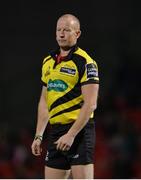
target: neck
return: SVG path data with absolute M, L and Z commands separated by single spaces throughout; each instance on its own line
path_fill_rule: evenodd
M 71 50 L 71 48 L 67 50 L 65 50 L 61 48 L 60 51 L 60 55 L 63 56 L 67 56 Z

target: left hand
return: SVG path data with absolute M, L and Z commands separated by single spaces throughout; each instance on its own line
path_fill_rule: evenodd
M 54 143 L 57 145 L 56 148 L 57 150 L 68 151 L 72 145 L 74 141 L 74 137 L 70 136 L 67 134 L 66 134 L 62 136 Z

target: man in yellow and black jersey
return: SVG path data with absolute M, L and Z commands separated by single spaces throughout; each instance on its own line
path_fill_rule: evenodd
M 57 63 L 57 59 L 59 55 L 59 51 L 56 51 L 52 53 L 44 60 L 43 64 L 42 73 L 43 71 L 42 77 L 42 81 L 45 86 L 47 86 L 47 98 L 48 106 L 50 117 L 50 123 L 53 124 L 59 123 L 62 124 L 66 124 L 72 122 L 73 122 L 77 119 L 80 109 L 81 108 L 83 103 L 83 99 L 81 91 L 81 86 L 86 84 L 97 83 L 98 83 L 99 80 L 98 75 L 97 65 L 96 63 L 86 52 L 75 45 L 71 49 L 71 50 L 68 55 L 63 59 L 62 59 L 60 63 Z
M 51 130 L 49 136 L 47 148 L 47 154 L 45 160 L 45 178 L 49 179 L 66 178 L 69 173 L 70 168 L 71 169 L 73 178 L 78 179 L 93 179 L 94 165 L 93 159 L 94 147 L 94 110 L 96 109 L 99 84 L 98 69 L 96 62 L 83 50 L 77 46 L 77 41 L 81 34 L 80 25 L 78 18 L 70 14 L 66 14 L 58 18 L 56 30 L 56 37 L 59 47 L 57 50 L 52 52 L 44 59 L 42 67 L 42 79 L 43 86 L 38 108 L 38 117 L 35 137 L 32 146 L 32 153 L 37 156 L 41 154 L 41 143 L 43 134 L 47 124 L 49 122 L 51 126 Z

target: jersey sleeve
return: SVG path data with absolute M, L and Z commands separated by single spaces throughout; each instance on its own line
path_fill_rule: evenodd
M 42 70 L 41 81 L 44 86 L 47 86 L 47 76 L 48 72 L 47 71 L 47 62 L 50 57 L 49 56 L 43 60 L 42 66 Z
M 88 62 L 87 60 L 84 68 L 84 72 L 82 77 L 80 81 L 82 85 L 86 84 L 90 84 L 94 83 L 98 84 L 99 83 L 98 68 L 97 63 L 92 59 L 91 58 Z
M 42 74 L 41 79 L 42 85 L 46 86 L 47 84 L 47 82 L 45 72 L 43 66 L 42 69 Z

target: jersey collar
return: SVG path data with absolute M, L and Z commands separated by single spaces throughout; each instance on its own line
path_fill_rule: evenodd
M 63 61 L 67 61 L 71 59 L 72 59 L 73 54 L 78 48 L 77 44 L 73 46 L 72 46 L 71 50 L 68 55 L 68 57 L 67 55 Z M 60 50 L 58 47 L 57 50 L 51 52 L 50 54 L 53 58 L 56 62 L 56 55 L 60 54 Z

